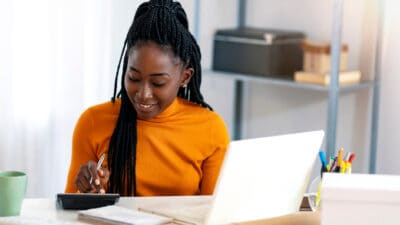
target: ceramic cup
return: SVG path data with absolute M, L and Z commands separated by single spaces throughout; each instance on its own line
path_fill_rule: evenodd
M 16 216 L 20 214 L 22 202 L 25 196 L 27 183 L 27 177 L 26 173 L 19 171 L 0 171 L 0 216 Z

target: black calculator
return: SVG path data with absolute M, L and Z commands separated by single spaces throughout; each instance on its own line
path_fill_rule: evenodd
M 63 209 L 80 210 L 102 207 L 104 206 L 111 205 L 115 204 L 119 200 L 120 196 L 119 194 L 110 193 L 104 194 L 79 193 L 78 193 L 58 193 L 56 203 L 58 207 Z

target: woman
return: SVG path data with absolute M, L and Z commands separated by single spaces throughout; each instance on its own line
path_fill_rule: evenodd
M 179 3 L 171 0 L 151 0 L 140 5 L 136 13 L 126 38 L 120 61 L 123 57 L 123 72 L 121 82 L 121 89 L 116 96 L 119 66 L 115 80 L 114 95 L 111 101 L 87 109 L 81 116 L 76 125 L 73 137 L 72 158 L 65 192 L 118 193 L 128 196 L 177 195 L 212 194 L 229 141 L 229 136 L 224 122 L 203 99 L 200 89 L 201 80 L 200 49 L 194 38 L 188 30 L 188 22 L 185 12 Z M 98 166 L 97 161 L 103 154 L 107 155 L 105 162 Z

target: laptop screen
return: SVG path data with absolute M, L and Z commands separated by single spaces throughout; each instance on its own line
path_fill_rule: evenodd
M 313 164 L 318 154 L 324 135 L 323 131 L 307 132 L 268 137 L 235 141 L 231 142 L 220 173 L 214 193 L 214 197 L 209 214 L 206 219 L 205 224 L 209 225 L 218 224 L 222 224 L 274 217 L 297 212 L 301 203 L 302 198 L 308 184 Z

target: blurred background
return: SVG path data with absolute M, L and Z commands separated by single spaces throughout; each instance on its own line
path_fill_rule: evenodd
M 143 0 L 0 0 L 0 170 L 22 170 L 28 172 L 28 186 L 27 197 L 52 197 L 59 192 L 63 192 L 70 161 L 71 141 L 74 125 L 79 116 L 87 107 L 109 100 L 112 94 L 115 71 L 125 35 L 130 25 L 137 7 Z M 348 67 L 362 71 L 362 80 L 373 79 L 377 57 L 380 57 L 381 79 L 377 157 L 377 173 L 400 174 L 400 165 L 397 161 L 400 157 L 399 145 L 400 125 L 400 65 L 398 61 L 400 54 L 400 3 L 395 0 L 353 0 L 344 2 L 342 41 L 349 45 Z M 244 90 L 242 138 L 248 138 L 327 128 L 327 94 L 310 90 L 270 85 L 256 82 L 245 82 Z M 233 134 L 235 102 L 234 88 L 235 80 L 226 76 L 218 76 L 207 72 L 211 67 L 213 51 L 213 37 L 216 29 L 237 27 L 238 23 L 239 0 L 181 0 L 188 15 L 191 30 L 196 36 L 202 50 L 204 75 L 202 89 L 206 99 L 224 119 Z M 303 31 L 308 38 L 321 41 L 330 41 L 333 21 L 333 0 L 324 1 L 306 0 L 248 0 L 246 10 L 246 26 L 295 30 Z M 353 172 L 368 173 L 371 114 L 371 88 L 360 91 L 340 94 L 336 145 L 357 154 Z M 382 51 L 376 56 L 376 42 L 378 34 L 378 6 L 383 6 Z

